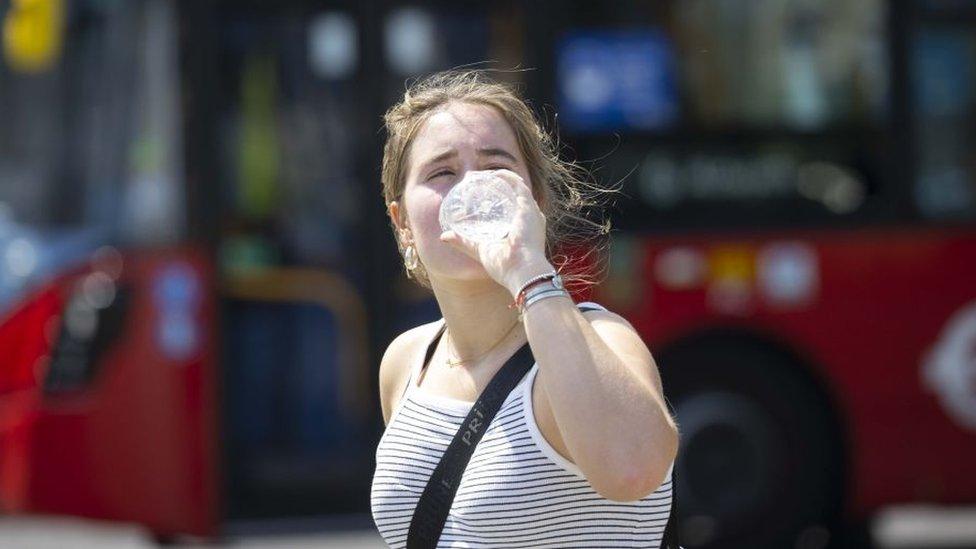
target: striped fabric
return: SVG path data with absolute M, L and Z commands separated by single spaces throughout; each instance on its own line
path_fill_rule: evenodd
M 613 547 L 658 548 L 669 516 L 672 494 L 671 471 L 657 491 L 636 502 L 615 502 L 601 497 L 590 486 L 577 466 L 560 456 L 541 435 L 533 417 L 531 394 L 538 367 L 536 363 L 506 400 L 476 448 L 464 474 L 437 548 L 609 548 Z M 392 416 L 378 446 L 371 495 L 372 517 L 385 542 L 394 549 L 405 547 L 411 516 L 427 481 L 473 403 L 430 394 L 415 384 L 423 364 L 415 364 L 405 393 Z

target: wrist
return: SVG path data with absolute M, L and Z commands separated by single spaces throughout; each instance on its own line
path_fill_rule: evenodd
M 571 298 L 570 293 L 564 288 L 561 279 L 558 275 L 555 278 L 549 279 L 544 283 L 532 288 L 524 293 L 524 298 L 517 298 L 516 303 L 519 310 L 520 317 L 525 314 L 528 309 L 538 302 L 553 297 L 564 297 Z

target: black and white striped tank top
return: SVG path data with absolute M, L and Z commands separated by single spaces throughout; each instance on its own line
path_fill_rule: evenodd
M 505 401 L 476 448 L 464 473 L 437 548 L 659 548 L 669 516 L 672 496 L 671 470 L 657 491 L 635 502 L 616 502 L 603 498 L 592 488 L 578 467 L 557 453 L 542 436 L 534 419 L 531 394 L 539 366 L 535 364 Z M 424 365 L 419 361 L 413 367 L 407 387 L 377 447 L 376 464 L 371 493 L 372 517 L 385 542 L 394 549 L 404 548 L 413 512 L 428 480 L 473 403 L 430 394 L 415 384 Z

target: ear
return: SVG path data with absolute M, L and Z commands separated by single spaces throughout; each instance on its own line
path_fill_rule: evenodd
M 388 204 L 388 213 L 397 231 L 397 236 L 402 244 L 406 244 L 412 242 L 412 234 L 404 219 L 402 217 L 402 212 L 399 204 L 396 200 Z

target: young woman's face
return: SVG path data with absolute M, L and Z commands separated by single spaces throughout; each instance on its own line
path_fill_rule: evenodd
M 528 171 L 512 128 L 497 110 L 489 106 L 469 103 L 453 103 L 431 115 L 415 136 L 407 158 L 409 168 L 402 200 L 398 206 L 405 223 L 397 225 L 407 229 L 422 262 L 431 278 L 474 279 L 488 277 L 479 263 L 453 247 L 439 240 L 441 229 L 438 218 L 441 201 L 451 188 L 463 178 L 468 171 L 499 169 L 506 169 L 515 172 L 531 187 Z M 391 215 L 397 213 L 391 208 Z

